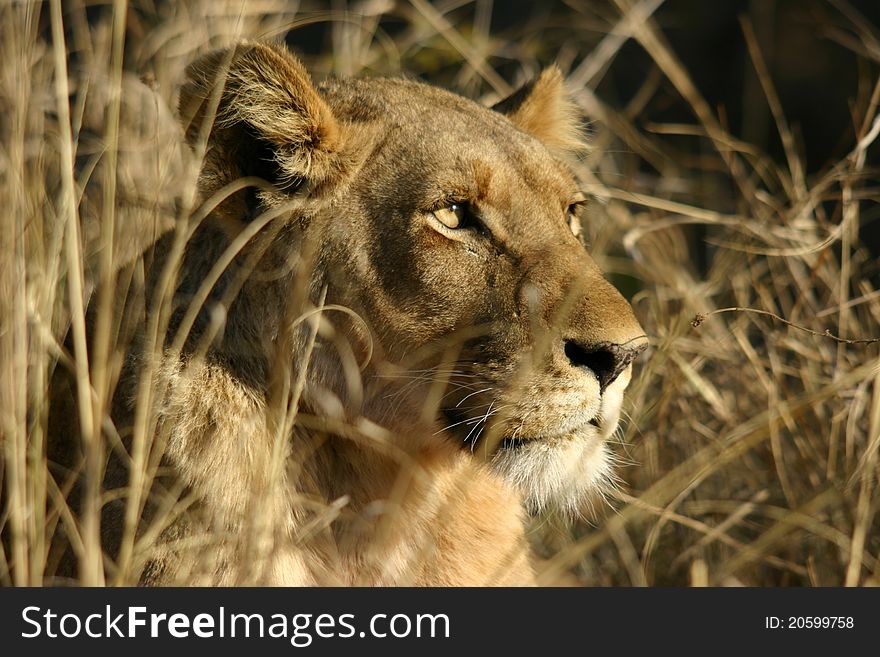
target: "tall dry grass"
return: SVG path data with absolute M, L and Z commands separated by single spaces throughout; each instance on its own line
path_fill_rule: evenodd
M 100 488 L 105 452 L 123 444 L 108 417 L 127 336 L 118 296 L 143 275 L 134 256 L 161 231 L 173 230 L 182 248 L 191 219 L 195 169 L 181 149 L 171 111 L 184 65 L 198 54 L 240 38 L 296 38 L 314 25 L 328 26 L 328 47 L 307 59 L 315 76 L 416 73 L 488 102 L 504 96 L 554 56 L 567 71 L 571 90 L 591 122 L 592 151 L 579 171 L 595 202 L 587 229 L 598 264 L 629 288 L 637 314 L 654 341 L 650 357 L 639 364 L 617 450 L 630 465 L 622 470 L 626 491 L 596 523 L 551 530 L 537 520 L 533 539 L 548 560 L 543 577 L 569 573 L 585 584 L 863 585 L 880 583 L 880 389 L 878 268 L 860 239 L 864 213 L 875 211 L 877 171 L 869 163 L 880 132 L 879 30 L 843 2 L 831 3 L 839 38 L 863 60 L 864 94 L 821 101 L 849 104 L 856 136 L 844 157 L 815 174 L 806 172 L 801 144 L 787 120 L 753 25 L 743 17 L 740 30 L 785 154 L 778 161 L 730 132 L 723 111 L 708 103 L 653 16 L 664 0 L 562 3 L 540 21 L 493 32 L 491 0 L 331 2 L 237 1 L 21 1 L 0 7 L 0 181 L 0 423 L 4 495 L 0 582 L 19 585 L 52 582 L 57 564 L 51 540 L 63 530 L 79 562 L 82 584 L 134 584 L 150 535 L 133 533 L 161 455 L 146 399 L 127 453 L 134 471 L 126 502 L 127 537 L 116 561 L 101 554 L 99 512 L 108 494 Z M 83 438 L 80 471 L 60 472 L 47 454 L 50 381 L 57 367 L 72 373 L 79 403 L 65 411 L 77 417 Z M 632 41 L 654 60 L 640 90 L 621 107 L 595 91 Z M 639 117 L 650 100 L 669 90 L 689 106 L 692 118 L 684 123 L 646 125 Z M 66 499 L 77 476 L 85 480 L 83 511 L 74 514 Z M 159 312 L 147 339 L 158 345 L 168 314 Z M 710 245 L 705 272 L 693 263 L 702 238 Z M 97 308 L 94 335 L 86 336 L 86 305 Z M 187 500 L 171 496 L 169 515 Z M 699 149 L 680 149 L 684 140 L 699 140 Z

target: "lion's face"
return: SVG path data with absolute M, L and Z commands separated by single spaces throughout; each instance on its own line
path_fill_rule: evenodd
M 326 295 L 324 302 L 349 306 L 365 320 L 374 342 L 374 366 L 366 375 L 381 377 L 389 362 L 409 389 L 413 380 L 445 383 L 435 407 L 440 430 L 423 441 L 452 441 L 481 458 L 518 487 L 531 507 L 539 508 L 551 503 L 573 512 L 611 476 L 606 441 L 616 428 L 633 359 L 648 343 L 626 300 L 603 277 L 578 235 L 581 207 L 588 201 L 562 156 L 575 139 L 559 74 L 552 69 L 498 110 L 487 109 L 451 93 L 412 82 L 389 80 L 338 81 L 304 91 L 303 72 L 290 56 L 267 47 L 250 46 L 232 60 L 236 81 L 260 68 L 259 85 L 241 85 L 228 102 L 249 102 L 249 109 L 236 110 L 235 119 L 247 124 L 246 134 L 260 133 L 282 171 L 270 171 L 274 182 L 296 180 L 295 189 L 259 193 L 264 206 L 278 205 L 285 195 L 315 198 L 306 230 L 321 233 L 312 289 Z M 366 406 L 388 417 L 390 403 L 401 403 L 384 380 Z M 260 101 L 278 117 L 270 135 L 253 116 Z M 254 173 L 240 154 L 225 178 Z M 300 140 L 283 144 L 285 119 Z M 278 103 L 293 117 L 307 113 L 308 122 L 292 122 Z

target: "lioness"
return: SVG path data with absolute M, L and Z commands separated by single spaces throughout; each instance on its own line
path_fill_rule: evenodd
M 131 425 L 137 417 L 147 362 L 158 418 L 155 431 L 174 479 L 190 491 L 191 506 L 178 505 L 145 561 L 143 581 L 152 584 L 404 584 L 431 585 L 531 584 L 535 581 L 523 524 L 523 509 L 555 508 L 575 514 L 609 481 L 608 439 L 616 427 L 633 360 L 648 342 L 628 303 L 603 277 L 578 236 L 580 208 L 585 202 L 567 159 L 583 147 L 578 120 L 555 67 L 491 110 L 425 83 L 394 79 L 331 80 L 316 87 L 299 61 L 282 47 L 245 42 L 193 62 L 179 98 L 187 141 L 204 156 L 198 183 L 200 201 L 212 209 L 186 239 L 164 348 L 156 365 L 140 337 L 130 352 L 115 401 L 116 425 Z M 176 244 L 170 235 L 156 247 L 144 305 L 154 309 Z

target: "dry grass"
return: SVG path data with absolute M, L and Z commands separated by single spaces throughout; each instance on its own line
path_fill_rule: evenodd
M 0 427 L 4 495 L 0 581 L 18 585 L 42 583 L 53 574 L 51 538 L 63 525 L 82 564 L 81 583 L 131 583 L 137 580 L 137 545 L 132 533 L 116 564 L 102 557 L 99 539 L 100 475 L 105 444 L 118 445 L 107 411 L 119 368 L 120 327 L 112 284 L 93 296 L 97 281 L 129 282 L 139 271 L 115 266 L 152 238 L 172 215 L 168 190 L 191 199 L 194 174 L 180 159 L 169 114 L 184 65 L 198 53 L 242 37 L 272 38 L 315 23 L 330 25 L 331 48 L 308 61 L 315 76 L 416 73 L 490 103 L 536 72 L 551 52 L 569 69 L 570 88 L 592 123 L 593 148 L 580 173 L 598 202 L 588 227 L 595 256 L 604 269 L 630 282 L 638 316 L 654 340 L 633 384 L 619 454 L 633 463 L 621 472 L 628 485 L 612 512 L 595 524 L 552 533 L 536 529 L 534 538 L 548 557 L 547 577 L 568 570 L 586 584 L 880 585 L 880 359 L 880 295 L 877 265 L 860 241 L 861 214 L 877 199 L 877 171 L 870 166 L 869 150 L 880 148 L 879 32 L 843 2 L 832 2 L 836 38 L 865 60 L 863 92 L 858 98 L 827 98 L 822 102 L 849 103 L 856 136 L 841 160 L 808 175 L 798 139 L 787 121 L 752 25 L 743 18 L 742 34 L 784 150 L 779 163 L 729 132 L 723 112 L 709 105 L 652 16 L 663 0 L 568 1 L 546 20 L 497 35 L 490 27 L 491 1 L 333 2 L 331 11 L 316 3 L 275 1 L 107 2 L 21 0 L 0 8 L 0 207 Z M 83 441 L 86 505 L 78 518 L 66 506 L 65 477 L 53 476 L 46 455 L 49 379 L 57 366 L 75 373 Z M 637 42 L 655 63 L 641 90 L 621 108 L 594 92 L 629 40 Z M 144 414 L 136 428 L 131 456 L 135 469 L 127 526 L 134 527 L 161 450 L 151 441 L 151 418 Z M 645 125 L 638 119 L 645 105 L 669 86 L 693 111 L 687 124 Z M 85 304 L 89 300 L 99 308 L 91 368 L 86 358 Z M 694 266 L 695 235 L 713 244 L 705 272 Z M 181 246 L 191 207 L 175 208 Z M 699 154 L 683 156 L 677 145 L 699 139 Z M 160 101 L 135 81 L 141 75 Z

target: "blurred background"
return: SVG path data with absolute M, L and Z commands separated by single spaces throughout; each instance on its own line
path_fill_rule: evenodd
M 546 561 L 547 580 L 562 574 L 584 585 L 880 585 L 880 265 L 880 114 L 880 4 L 871 0 L 564 0 L 543 2 L 475 0 L 252 1 L 72 0 L 40 3 L 23 0 L 0 8 L 3 62 L 0 66 L 0 202 L 6 207 L 0 239 L 2 395 L 5 485 L 21 508 L 41 509 L 25 521 L 12 502 L 3 507 L 4 529 L 18 522 L 19 554 L 31 554 L 31 564 L 21 580 L 8 553 L 0 570 L 4 582 L 37 581 L 50 566 L 45 545 L 63 515 L 63 495 L 47 492 L 39 448 L 47 401 L 41 397 L 70 313 L 62 292 L 70 272 L 60 259 L 64 140 L 78 162 L 77 190 L 99 185 L 105 130 L 101 85 L 135 85 L 127 97 L 145 120 L 132 134 L 149 144 L 166 143 L 154 133 L 172 134 L 176 92 L 185 65 L 200 53 L 243 37 L 285 40 L 318 80 L 331 76 L 415 76 L 491 105 L 556 61 L 585 117 L 593 149 L 578 170 L 594 202 L 584 225 L 595 259 L 633 303 L 654 344 L 638 366 L 617 447 L 622 485 L 611 506 L 570 528 L 537 518 L 531 535 Z M 81 207 L 83 270 L 89 286 L 90 245 L 102 209 Z M 68 81 L 69 116 L 59 109 L 59 74 Z M 119 187 L 114 208 L 121 216 L 128 210 Z M 118 144 L 124 150 L 128 125 L 123 119 Z M 81 174 L 85 162 L 93 162 L 95 176 Z

